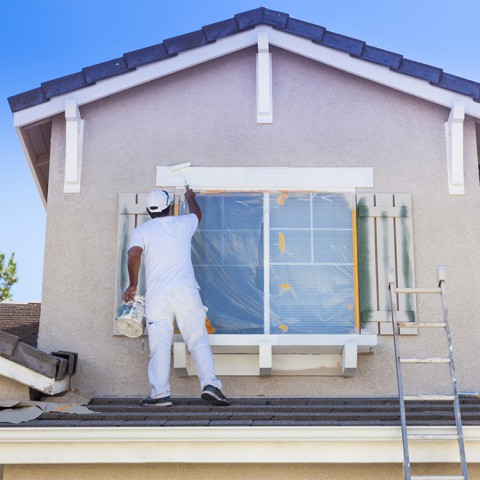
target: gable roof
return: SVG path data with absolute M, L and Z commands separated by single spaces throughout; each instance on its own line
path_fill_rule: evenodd
M 84 68 L 79 72 L 42 83 L 40 87 L 8 98 L 11 110 L 15 113 L 50 101 L 51 98 L 91 86 L 102 80 L 131 72 L 139 67 L 174 57 L 183 52 L 213 43 L 219 40 L 251 29 L 260 25 L 267 25 L 279 31 L 309 40 L 316 44 L 348 54 L 353 57 L 385 67 L 394 72 L 422 80 L 433 86 L 451 91 L 469 97 L 476 102 L 480 102 L 480 83 L 476 82 L 444 72 L 439 68 L 408 59 L 399 54 L 368 45 L 363 41 L 329 31 L 324 27 L 292 18 L 287 14 L 263 7 L 237 14 L 233 18 L 205 26 L 200 30 L 167 39 L 159 44 L 124 54 L 122 57 Z

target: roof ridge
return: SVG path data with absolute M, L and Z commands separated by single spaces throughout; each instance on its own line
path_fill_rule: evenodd
M 198 30 L 163 40 L 162 43 L 125 53 L 121 57 L 86 67 L 78 72 L 44 82 L 37 88 L 9 97 L 8 102 L 13 113 L 47 102 L 53 97 L 93 85 L 98 81 L 133 71 L 138 67 L 173 57 L 184 51 L 203 46 L 225 37 L 265 24 L 277 30 L 304 38 L 316 44 L 344 52 L 356 58 L 386 67 L 393 71 L 427 81 L 432 85 L 471 97 L 475 102 L 480 102 L 480 83 L 447 73 L 440 68 L 405 58 L 400 54 L 372 46 L 361 40 L 329 31 L 324 27 L 290 17 L 288 14 L 263 7 L 236 14 L 232 18 L 207 25 Z

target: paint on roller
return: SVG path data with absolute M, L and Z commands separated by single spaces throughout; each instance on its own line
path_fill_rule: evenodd
M 285 251 L 285 235 L 283 233 L 279 233 L 279 244 L 280 250 L 283 254 Z
M 188 187 L 187 181 L 185 175 L 185 170 L 189 168 L 191 166 L 191 162 L 185 162 L 183 163 L 177 164 L 170 167 L 170 170 L 173 175 L 182 175 L 186 187 L 187 186 Z

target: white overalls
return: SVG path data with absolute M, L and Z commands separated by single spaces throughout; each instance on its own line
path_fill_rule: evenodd
M 205 385 L 212 385 L 220 389 L 222 385 L 215 375 L 213 359 L 205 325 L 205 311 L 199 293 L 199 287 L 195 278 L 191 258 L 191 239 L 198 225 L 198 220 L 195 214 L 173 216 L 152 219 L 136 228 L 131 236 L 130 247 L 138 246 L 143 249 L 143 258 L 146 274 L 146 317 L 150 351 L 150 359 L 148 367 L 149 380 L 152 387 L 151 398 L 161 398 L 170 395 L 170 381 L 171 348 L 173 333 L 173 322 L 175 318 L 188 349 L 194 360 L 202 390 Z

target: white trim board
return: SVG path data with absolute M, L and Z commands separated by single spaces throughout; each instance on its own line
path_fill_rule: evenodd
M 218 40 L 214 43 L 180 53 L 174 57 L 139 67 L 135 70 L 118 76 L 98 81 L 96 84 L 54 97 L 47 102 L 14 113 L 14 126 L 23 126 L 59 113 L 65 109 L 65 99 L 75 98 L 79 106 L 83 105 L 156 79 L 257 44 L 259 31 L 267 32 L 270 44 L 320 62 L 341 70 L 420 98 L 451 108 L 456 101 L 463 101 L 465 105 L 465 113 L 480 119 L 480 105 L 467 96 L 431 85 L 426 81 L 422 80 L 390 70 L 386 67 L 353 57 L 346 53 L 314 43 L 309 40 L 279 31 L 265 25 L 261 25 L 253 29 Z
M 70 385 L 70 375 L 66 375 L 64 379 L 60 380 L 48 377 L 15 362 L 3 357 L 0 357 L 0 375 L 35 389 L 48 395 L 52 395 L 63 392 L 68 390 Z
M 324 167 L 314 168 L 272 167 L 190 167 L 177 173 L 173 173 L 170 167 L 156 166 L 156 186 L 167 187 L 183 187 L 185 182 L 199 190 L 224 190 L 273 191 L 286 190 L 305 191 L 350 190 L 358 187 L 369 188 L 374 187 L 374 176 L 373 167 Z
M 129 463 L 185 463 L 185 452 L 188 452 L 188 463 L 316 463 L 402 464 L 403 460 L 401 429 L 395 426 L 381 427 L 346 426 L 342 427 L 278 427 L 126 427 L 0 428 L 0 464 L 87 464 L 102 463 L 106 464 Z M 458 446 L 456 440 L 424 440 L 410 442 L 410 457 L 412 462 L 435 463 L 458 463 Z M 471 464 L 480 462 L 480 426 L 464 426 L 464 433 L 467 458 Z M 410 427 L 412 433 L 437 434 L 455 434 L 455 427 Z

